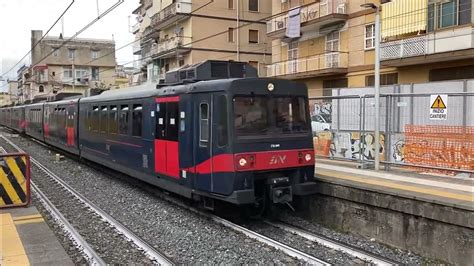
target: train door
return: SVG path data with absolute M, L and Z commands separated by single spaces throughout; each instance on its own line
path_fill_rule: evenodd
M 75 124 L 74 122 L 76 113 L 75 112 L 75 106 L 73 105 L 69 105 L 66 109 L 66 122 L 67 146 L 74 146 L 75 144 L 75 133 L 74 135 L 75 129 Z
M 212 119 L 212 95 L 208 94 L 195 94 L 193 97 L 194 104 L 195 120 L 195 131 L 196 140 L 194 146 L 194 164 L 196 167 L 194 185 L 196 189 L 212 192 L 213 190 L 213 169 L 214 167 L 212 158 L 213 154 L 212 133 L 211 129 Z
M 155 172 L 178 179 L 180 178 L 179 173 L 179 147 L 178 140 L 179 118 L 179 97 L 165 97 L 156 99 L 156 129 L 155 152 Z

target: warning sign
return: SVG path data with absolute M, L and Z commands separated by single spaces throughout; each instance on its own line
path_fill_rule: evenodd
M 430 100 L 430 120 L 447 120 L 447 113 L 448 95 L 431 95 Z

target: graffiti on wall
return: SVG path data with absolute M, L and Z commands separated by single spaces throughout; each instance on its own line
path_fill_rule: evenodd
M 311 105 L 311 116 L 313 117 L 317 116 L 321 116 L 326 123 L 332 123 L 332 103 L 330 102 L 316 102 Z
M 315 140 L 316 149 L 318 155 L 327 156 L 334 158 L 359 159 L 368 160 L 374 160 L 376 151 L 375 146 L 375 137 L 373 133 L 367 133 L 359 134 L 359 132 L 340 132 L 336 133 L 326 132 L 316 133 Z M 381 157 L 381 160 L 384 160 L 384 148 L 385 138 L 384 134 L 380 134 L 380 146 L 379 153 Z M 325 148 L 323 150 L 318 151 L 318 148 Z

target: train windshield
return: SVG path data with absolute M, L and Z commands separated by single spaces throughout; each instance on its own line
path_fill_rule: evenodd
M 305 97 L 275 97 L 271 98 L 264 96 L 239 96 L 234 98 L 233 102 L 234 116 L 234 124 L 235 134 L 237 137 L 250 136 L 260 136 L 280 134 L 287 134 L 304 133 L 309 131 L 309 127 L 307 119 L 307 107 Z

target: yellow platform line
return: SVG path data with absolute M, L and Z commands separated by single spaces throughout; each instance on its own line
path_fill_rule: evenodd
M 409 191 L 421 193 L 447 198 L 465 201 L 474 202 L 474 195 L 466 195 L 449 192 L 444 191 L 435 189 L 424 188 L 407 185 L 399 184 L 399 183 L 377 180 L 370 179 L 359 177 L 348 176 L 348 173 L 343 174 L 332 171 L 321 170 L 317 170 L 318 175 L 321 175 L 331 177 L 335 177 L 341 179 L 353 181 L 366 184 L 375 185 L 392 188 Z
M 31 215 L 21 216 L 13 218 L 14 222 L 16 225 L 21 224 L 40 223 L 45 221 L 44 220 L 43 217 L 39 214 L 33 214 L 35 215 Z
M 14 265 L 17 266 L 26 265 L 30 265 L 29 261 L 14 223 L 13 219 L 9 213 L 0 214 L 0 248 L 1 260 L 0 264 L 4 266 Z
M 11 199 L 13 203 L 13 204 L 17 204 L 22 203 L 21 199 L 20 199 L 15 190 L 11 184 L 6 174 L 2 168 L 0 168 L 0 182 L 4 187 L 7 193 Z

